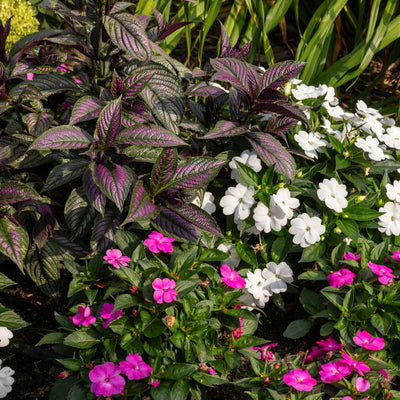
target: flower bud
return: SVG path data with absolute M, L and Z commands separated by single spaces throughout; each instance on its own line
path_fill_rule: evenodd
M 340 228 L 339 227 L 335 227 L 334 229 L 334 233 L 339 234 L 343 233 L 342 232 Z

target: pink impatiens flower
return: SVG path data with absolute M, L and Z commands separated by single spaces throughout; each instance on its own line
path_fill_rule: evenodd
M 283 376 L 283 381 L 289 386 L 291 386 L 300 391 L 307 391 L 307 392 L 311 391 L 316 384 L 317 384 L 317 380 L 311 377 L 311 376 L 307 370 L 303 370 L 299 368 L 298 369 L 292 370 L 288 373 Z
M 271 360 L 275 357 L 271 351 L 269 351 L 269 348 L 278 346 L 278 343 L 271 343 L 260 347 L 251 347 L 250 350 L 255 350 L 260 353 L 260 358 L 262 361 Z
M 382 265 L 375 264 L 369 261 L 368 265 L 372 271 L 373 272 L 377 275 L 378 275 L 378 281 L 383 284 L 387 284 L 393 282 L 393 278 L 395 278 L 395 274 L 392 274 L 392 269 Z
M 80 325 L 87 326 L 96 322 L 96 317 L 91 315 L 91 310 L 89 306 L 78 306 L 78 314 L 74 315 L 72 318 L 72 322 L 76 325 Z
M 152 371 L 152 367 L 144 362 L 142 358 L 139 354 L 135 354 L 129 353 L 125 361 L 120 362 L 121 371 L 127 376 L 129 380 L 138 380 L 143 379 L 149 377 Z
M 347 268 L 344 268 L 339 270 L 328 275 L 327 278 L 329 285 L 333 287 L 340 287 L 344 285 L 348 285 L 352 284 L 354 279 L 357 276 Z
M 115 268 L 119 270 L 120 266 L 128 266 L 127 262 L 131 262 L 131 258 L 126 256 L 123 256 L 121 251 L 117 249 L 110 249 L 106 251 L 106 256 L 102 257 Z
M 355 337 L 353 337 L 354 343 L 361 347 L 374 351 L 383 349 L 385 347 L 385 343 L 383 338 L 377 337 L 373 337 L 366 331 L 359 331 Z
M 104 303 L 100 312 L 100 316 L 106 320 L 103 324 L 103 328 L 108 328 L 108 325 L 113 321 L 121 317 L 122 317 L 122 310 L 115 310 L 114 312 L 114 305 L 110 303 Z
M 365 363 L 361 361 L 357 361 L 352 358 L 351 356 L 346 353 L 342 353 L 343 359 L 342 361 L 348 365 L 352 370 L 355 369 L 359 375 L 364 376 L 364 372 L 368 372 L 370 371 L 370 367 Z
M 321 365 L 321 369 L 319 372 L 322 381 L 326 383 L 330 383 L 334 381 L 338 381 L 347 376 L 351 374 L 352 368 L 345 363 L 341 361 L 332 362 L 325 364 Z
M 368 380 L 367 380 L 363 378 L 359 377 L 355 379 L 355 386 L 357 390 L 357 391 L 361 392 L 365 392 L 366 391 L 370 388 L 370 384 Z
M 123 390 L 125 383 L 124 377 L 120 376 L 121 370 L 119 366 L 115 365 L 111 362 L 107 362 L 103 364 L 95 366 L 89 373 L 89 378 L 92 383 L 90 388 L 91 392 L 98 396 L 104 396 L 104 397 L 121 394 Z
M 240 317 L 239 316 L 239 321 L 240 327 L 233 329 L 231 333 L 232 334 L 232 338 L 237 339 L 239 339 L 242 335 L 244 333 L 243 324 L 243 319 Z
M 173 247 L 171 243 L 176 240 L 175 239 L 167 237 L 166 238 L 163 234 L 156 231 L 153 231 L 143 243 L 148 247 L 150 251 L 154 253 L 158 253 L 161 251 L 165 253 L 169 253 L 173 252 Z
M 360 261 L 361 259 L 361 255 L 357 255 L 351 252 L 347 252 L 346 254 L 345 252 L 343 256 L 345 260 L 351 260 Z
M 235 289 L 240 289 L 244 287 L 245 287 L 246 283 L 245 279 L 241 277 L 240 276 L 235 270 L 231 270 L 229 266 L 225 264 L 224 264 L 220 267 L 220 271 L 222 276 L 221 281 L 225 283 L 228 286 Z
M 337 350 L 338 349 L 342 349 L 344 346 L 341 344 L 336 342 L 333 338 L 329 337 L 325 340 L 317 341 L 316 343 L 320 346 L 322 350 L 329 351 Z
M 171 279 L 165 278 L 163 279 L 157 278 L 152 282 L 152 286 L 155 291 L 153 295 L 154 299 L 160 304 L 164 303 L 170 303 L 176 299 L 178 294 L 174 289 L 176 285 L 175 281 Z
M 394 251 L 393 250 L 392 255 L 391 257 L 396 261 L 400 262 L 400 251 Z

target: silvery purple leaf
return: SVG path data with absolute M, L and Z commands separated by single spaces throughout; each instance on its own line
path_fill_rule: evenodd
M 89 160 L 85 159 L 74 159 L 66 163 L 57 165 L 51 170 L 48 176 L 45 184 L 42 191 L 48 191 L 65 184 L 78 177 L 82 175 L 87 169 L 89 164 Z
M 201 123 L 205 125 L 207 122 L 204 113 L 204 107 L 200 104 L 193 101 L 189 99 L 189 106 L 191 110 L 194 115 Z
M 159 147 L 171 147 L 178 146 L 187 145 L 185 142 L 171 132 L 159 126 L 155 125 L 136 125 L 135 127 L 121 131 L 116 141 L 117 144 L 136 145 Z
M 124 85 L 121 79 L 118 74 L 114 70 L 113 78 L 111 86 L 111 90 L 112 98 L 115 99 L 117 98 L 124 93 L 125 90 Z
M 66 201 L 64 210 L 65 220 L 67 224 L 70 228 L 73 234 L 73 237 L 79 238 L 82 237 L 88 233 L 92 227 L 96 212 L 88 200 L 85 194 L 83 187 L 81 187 L 73 190 Z
M 207 184 L 216 177 L 220 169 L 224 163 L 224 161 L 218 161 L 209 157 L 192 157 L 192 158 L 178 165 L 175 174 L 166 183 L 162 189 L 168 188 L 181 189 L 190 189 L 199 188 Z
M 249 42 L 242 48 L 239 47 L 239 42 L 232 48 L 231 42 L 229 37 L 223 24 L 220 21 L 221 33 L 221 42 L 220 53 L 219 58 L 235 58 L 239 60 L 243 60 L 249 53 L 251 45 L 251 41 Z
M 95 164 L 93 171 L 93 180 L 100 189 L 118 208 L 122 213 L 124 202 L 129 192 L 129 190 L 133 181 L 133 174 L 129 167 L 123 166 L 109 162 L 106 164 Z
M 10 32 L 11 26 L 11 21 L 12 17 L 8 18 L 4 25 L 4 27 L 0 18 L 0 61 L 1 63 L 5 63 L 7 58 L 6 57 L 6 51 L 5 46 L 6 40 Z
M 191 97 L 196 96 L 209 97 L 207 96 L 217 97 L 221 95 L 222 94 L 226 94 L 227 92 L 223 88 L 216 85 L 207 84 L 206 82 L 202 81 L 197 84 L 191 85 L 185 92 L 186 96 Z
M 126 218 L 122 225 L 131 222 L 141 221 L 145 221 L 150 219 L 154 217 L 157 213 L 157 209 L 155 205 L 143 186 L 143 181 L 137 181 L 131 195 L 131 200 L 127 217 Z
M 119 131 L 121 124 L 121 97 L 111 102 L 104 107 L 99 116 L 94 137 L 97 138 L 107 147 L 111 146 L 113 142 Z
M 115 239 L 115 235 L 117 230 L 121 223 L 121 217 L 116 215 L 116 213 L 111 210 L 106 210 L 104 217 L 100 216 L 96 218 L 91 237 L 90 244 L 93 251 L 99 253 L 104 253 L 108 249 L 116 247 Z
M 154 148 L 143 146 L 130 146 L 122 150 L 122 153 L 131 158 L 133 161 L 140 162 L 155 163 L 157 159 L 160 155 L 163 149 L 158 148 Z
M 276 102 L 272 101 L 261 100 L 256 102 L 254 106 L 254 111 L 262 113 L 272 113 L 295 119 L 302 122 L 307 125 L 308 124 L 306 115 L 296 106 L 288 102 L 280 101 Z
M 17 264 L 22 272 L 24 268 L 24 261 L 29 244 L 29 237 L 26 231 L 22 228 L 17 226 L 9 220 L 3 217 L 0 221 L 0 251 L 6 256 L 10 258 L 13 262 Z
M 133 6 L 134 5 L 130 2 L 119 1 L 113 5 L 109 13 L 110 15 L 115 14 L 125 9 Z
M 152 170 L 150 187 L 152 191 L 153 195 L 157 194 L 161 188 L 165 186 L 170 182 L 172 178 L 175 173 L 177 166 L 178 159 L 176 150 L 169 148 L 163 151 L 158 158 L 155 163 Z
M 271 117 L 268 121 L 266 126 L 264 130 L 268 133 L 271 133 L 279 135 L 281 137 L 286 140 L 285 132 L 294 126 L 297 122 L 295 119 L 287 117 Z
M 291 179 L 295 178 L 296 166 L 294 159 L 284 147 L 283 147 L 279 141 L 270 135 L 256 132 L 252 132 L 246 137 L 252 145 L 254 150 L 267 166 L 271 166 L 275 163 L 275 170 L 279 173 Z
M 203 230 L 210 232 L 216 236 L 223 237 L 220 229 L 217 223 L 212 216 L 200 208 L 193 204 L 184 204 L 177 208 L 173 209 L 177 212 L 187 220 L 193 225 Z
M 20 102 L 24 100 L 40 100 L 45 98 L 45 97 L 41 92 L 35 85 L 22 82 L 21 84 L 12 87 L 10 91 L 9 92 L 9 97 L 16 102 Z
M 27 73 L 40 74 L 45 74 L 57 72 L 56 67 L 40 64 L 37 60 L 33 60 L 27 59 L 22 62 L 18 62 L 12 72 L 11 77 L 16 77 L 19 75 L 24 75 L 25 78 Z
M 29 133 L 33 136 L 37 137 L 46 130 L 50 128 L 54 117 L 50 114 L 45 112 L 40 112 L 38 113 L 28 113 L 23 116 L 23 120 L 27 126 Z
M 83 186 L 85 190 L 87 196 L 89 200 L 92 205 L 100 214 L 104 215 L 105 209 L 106 197 L 101 191 L 95 183 L 92 176 L 93 174 L 94 164 L 90 169 L 84 173 L 83 180 Z
M 192 242 L 196 241 L 200 236 L 192 224 L 191 224 L 184 218 L 172 209 L 166 207 L 160 206 L 160 212 L 156 218 L 155 217 L 154 223 L 158 226 L 159 230 L 171 237 L 178 239 L 185 239 Z
M 139 95 L 143 100 L 156 118 L 164 127 L 179 136 L 179 125 L 181 121 L 185 105 L 185 100 L 180 81 L 177 75 L 173 74 L 170 70 L 160 63 L 151 62 L 143 66 L 137 66 L 127 69 L 127 74 L 132 73 L 146 75 L 153 75 L 144 88 L 143 88 Z
M 76 149 L 83 149 L 89 147 L 93 139 L 88 133 L 79 127 L 68 125 L 63 125 L 61 126 L 55 127 L 48 130 L 43 133 L 36 139 L 34 141 L 28 150 L 38 149 L 39 150 L 53 150 L 57 149 L 61 150 Z
M 148 83 L 152 76 L 152 74 L 148 73 L 150 74 L 143 74 L 135 75 L 128 77 L 125 81 L 125 85 L 126 89 L 124 94 L 123 96 L 123 100 L 130 99 L 136 97 L 143 89 L 147 83 Z
M 130 112 L 122 112 L 121 121 L 121 123 L 124 127 L 129 128 L 133 127 L 138 124 L 141 124 L 149 122 L 153 120 L 153 118 L 144 111 L 141 113 L 129 111 Z M 139 107 L 134 107 L 140 110 L 143 108 Z
M 263 89 L 259 95 L 258 98 L 260 100 L 277 101 L 282 100 L 286 100 L 286 96 L 285 96 L 281 93 L 278 90 L 267 87 L 268 88 Z
M 262 82 L 261 86 L 262 90 L 266 88 L 277 89 L 289 80 L 295 77 L 301 70 L 305 64 L 304 62 L 290 61 L 283 61 L 285 62 L 276 63 L 265 72 L 262 78 Z
M 143 30 L 141 23 L 132 14 L 121 13 L 108 16 L 104 16 L 103 19 L 104 26 L 114 45 L 134 58 L 143 61 L 148 61 L 151 57 L 151 49 L 149 41 L 146 34 Z
M 2 181 L 0 184 L 0 206 L 2 206 L 28 200 L 40 200 L 41 198 L 34 188 L 28 185 L 15 181 Z
M 248 132 L 249 130 L 248 126 L 239 125 L 230 121 L 220 120 L 222 121 L 218 121 L 214 128 L 203 137 L 203 139 L 211 139 L 223 137 L 228 137 L 241 135 Z
M 91 96 L 84 96 L 75 103 L 71 113 L 69 124 L 72 125 L 76 124 L 80 122 L 87 121 L 96 118 L 100 113 L 105 104 L 103 101 Z

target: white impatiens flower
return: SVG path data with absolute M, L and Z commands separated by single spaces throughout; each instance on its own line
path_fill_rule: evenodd
M 321 224 L 322 220 L 318 217 L 311 217 L 307 214 L 304 213 L 299 215 L 295 218 L 291 220 L 291 226 L 288 232 L 295 236 L 293 238 L 293 243 L 298 244 L 304 248 L 309 246 L 319 241 L 320 241 L 320 236 L 324 233 L 326 228 Z
M 289 220 L 293 217 L 293 212 L 292 210 L 297 208 L 301 205 L 300 204 L 299 200 L 293 197 L 291 197 L 291 194 L 288 188 L 280 188 L 277 192 L 276 194 L 272 195 L 273 202 L 282 209 L 283 212 Z
M 200 196 L 196 196 L 196 198 L 191 202 L 201 208 L 209 214 L 213 214 L 216 210 L 216 205 L 215 207 L 214 201 L 215 199 L 211 192 L 205 192 L 203 198 L 201 202 Z
M 293 283 L 293 272 L 287 263 L 283 262 L 277 264 L 274 262 L 270 262 L 266 264 L 266 268 L 262 271 L 262 275 L 266 281 L 266 285 L 270 291 L 274 293 L 279 293 L 287 291 L 287 283 Z
M 326 140 L 322 139 L 322 135 L 317 132 L 312 132 L 308 133 L 304 131 L 300 130 L 294 137 L 294 138 L 299 145 L 304 151 L 307 156 L 311 158 L 318 158 L 317 152 L 321 152 L 321 147 L 325 146 L 328 144 Z
M 339 213 L 343 212 L 343 209 L 347 207 L 348 203 L 346 197 L 348 193 L 344 184 L 339 184 L 335 178 L 325 179 L 319 184 L 319 188 L 317 191 L 317 195 L 320 200 L 325 202 L 326 206 L 330 208 Z
M 262 274 L 262 270 L 257 268 L 254 272 L 248 271 L 245 279 L 246 283 L 245 287 L 245 291 L 254 297 L 256 305 L 260 307 L 264 307 L 265 303 L 269 301 L 269 297 L 272 296 L 272 292 L 266 287 L 266 282 Z
M 14 382 L 14 378 L 11 376 L 16 372 L 9 367 L 4 367 L 0 369 L 0 398 L 5 398 L 12 390 L 12 385 Z M 0 361 L 0 367 L 1 365 L 1 359 Z
M 229 254 L 229 257 L 221 262 L 221 265 L 226 264 L 233 269 L 235 269 L 240 263 L 240 258 L 236 250 L 235 245 L 236 244 L 230 243 L 222 243 L 216 248 L 221 251 Z
M 376 119 L 378 119 L 382 118 L 382 116 L 379 112 L 379 111 L 373 108 L 369 108 L 365 102 L 361 100 L 358 100 L 356 104 L 356 112 L 361 115 L 365 117 L 372 117 Z
M 8 346 L 9 343 L 11 338 L 13 337 L 13 332 L 6 327 L 0 327 L 0 347 L 4 347 Z
M 369 136 L 365 138 L 367 139 L 359 138 L 355 141 L 355 146 L 361 149 L 367 153 L 370 159 L 375 161 L 379 161 L 383 160 L 387 158 L 387 155 L 384 154 L 383 150 L 380 146 L 379 148 L 379 143 L 378 139 Z
M 220 206 L 223 207 L 223 215 L 230 215 L 234 214 L 234 218 L 237 220 L 245 220 L 250 214 L 250 209 L 255 201 L 253 197 L 255 191 L 254 187 L 247 187 L 239 183 L 236 187 L 230 187 L 226 190 L 225 195 L 221 198 L 220 202 Z
M 288 219 L 282 209 L 278 206 L 271 199 L 270 208 L 269 208 L 262 203 L 258 203 L 256 208 L 254 209 L 253 218 L 255 222 L 255 226 L 259 231 L 263 231 L 268 234 L 271 230 L 280 231 L 282 227 L 286 225 Z
M 237 161 L 248 166 L 256 172 L 260 172 L 262 168 L 261 161 L 257 156 L 255 152 L 247 150 L 242 152 L 240 156 L 233 157 L 229 164 L 231 170 L 231 179 L 235 180 L 239 183 L 243 183 L 240 178 L 236 162 Z
M 383 212 L 386 214 L 379 216 L 379 221 L 378 223 L 380 227 L 378 229 L 379 231 L 384 233 L 389 236 L 392 235 L 398 236 L 400 233 L 400 204 L 395 202 L 387 202 L 384 206 L 379 209 L 379 212 Z
M 400 202 L 400 181 L 395 180 L 394 182 L 393 180 L 393 185 L 391 184 L 387 184 L 386 187 L 386 194 L 389 199 L 393 201 Z
M 382 140 L 388 147 L 393 148 L 397 150 L 400 150 L 400 127 L 394 126 L 387 128 L 387 133 L 383 135 L 382 136 Z

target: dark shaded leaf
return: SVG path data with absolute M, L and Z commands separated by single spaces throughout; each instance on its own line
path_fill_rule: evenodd
M 229 37 L 223 24 L 220 21 L 221 33 L 221 39 L 220 58 L 234 58 L 239 60 L 243 60 L 249 54 L 251 47 L 251 41 L 249 42 L 242 48 L 239 47 L 239 42 L 232 48 L 231 42 Z
M 100 113 L 105 103 L 101 100 L 91 96 L 84 96 L 77 101 L 74 106 L 71 113 L 69 124 L 73 125 L 77 123 L 90 120 L 96 118 Z
M 228 137 L 241 135 L 249 131 L 248 127 L 241 125 L 239 125 L 233 122 L 221 120 L 217 122 L 214 128 L 210 131 L 204 136 L 202 138 L 206 139 L 210 139 L 222 137 Z
M 109 199 L 114 202 L 120 211 L 122 212 L 124 202 L 128 194 L 134 178 L 131 169 L 128 167 L 108 162 L 107 165 L 103 164 L 95 164 L 93 171 L 93 179 L 96 184 Z
M 98 217 L 95 221 L 90 243 L 93 251 L 100 253 L 104 253 L 108 249 L 113 248 L 115 244 L 114 238 L 117 230 L 121 223 L 121 218 L 115 214 L 112 210 L 108 210 L 104 212 L 104 217 Z
M 152 75 L 151 73 L 147 74 L 144 74 L 134 75 L 127 78 L 125 82 L 126 89 L 123 95 L 123 100 L 125 100 L 133 98 L 137 96 L 144 88 L 149 81 L 151 79 Z
M 138 181 L 132 191 L 131 198 L 131 202 L 129 208 L 128 214 L 123 224 L 130 222 L 147 220 L 154 217 L 157 212 L 156 206 L 152 201 L 149 195 L 143 186 L 143 181 Z
M 255 102 L 254 109 L 256 112 L 267 113 L 273 113 L 287 117 L 289 117 L 307 124 L 307 117 L 299 108 L 292 104 L 287 102 L 279 101 L 272 101 L 263 100 Z
M 281 144 L 281 143 L 270 135 L 253 132 L 246 137 L 252 145 L 254 150 L 262 160 L 264 162 L 269 166 L 275 164 L 275 169 L 277 172 L 282 174 L 290 179 L 294 178 L 296 169 L 296 165 L 293 158 Z
M 46 181 L 43 191 L 48 191 L 65 184 L 78 177 L 84 173 L 87 168 L 89 164 L 89 160 L 81 159 L 74 159 L 69 162 L 55 166 L 49 174 Z
M 93 139 L 87 132 L 76 126 L 64 125 L 49 129 L 38 137 L 32 144 L 28 150 L 36 149 L 45 150 L 51 150 L 58 149 L 62 150 L 73 149 L 82 149 L 89 146 Z
M 101 112 L 98 119 L 95 134 L 95 138 L 101 141 L 105 147 L 110 147 L 118 133 L 121 125 L 121 98 L 118 98 L 105 106 Z
M 11 204 L 27 200 L 39 200 L 40 198 L 39 194 L 31 186 L 15 181 L 0 181 L 0 206 L 3 206 L 7 204 Z
M 105 210 L 106 197 L 101 191 L 94 181 L 93 176 L 95 165 L 92 165 L 90 170 L 86 171 L 83 177 L 83 186 L 89 201 L 95 209 L 103 215 Z
M 280 86 L 296 76 L 301 70 L 306 63 L 294 61 L 283 61 L 285 62 L 276 63 L 265 72 L 263 76 L 261 85 L 262 89 L 268 88 L 275 89 L 279 88 Z
M 172 178 L 175 173 L 177 166 L 177 153 L 175 149 L 168 148 L 163 151 L 159 156 L 156 161 L 152 170 L 150 187 L 153 193 L 155 194 L 159 192 L 161 188 L 166 186 L 170 182 Z
M 53 237 L 54 241 L 56 242 L 59 249 L 60 256 L 64 259 L 71 259 L 82 258 L 86 256 L 90 251 L 82 245 L 76 240 L 72 240 L 70 236 L 64 233 L 58 231 Z
M 33 136 L 37 137 L 51 126 L 53 119 L 52 115 L 45 112 L 38 113 L 31 113 L 24 115 L 23 120 L 27 126 L 29 133 Z

